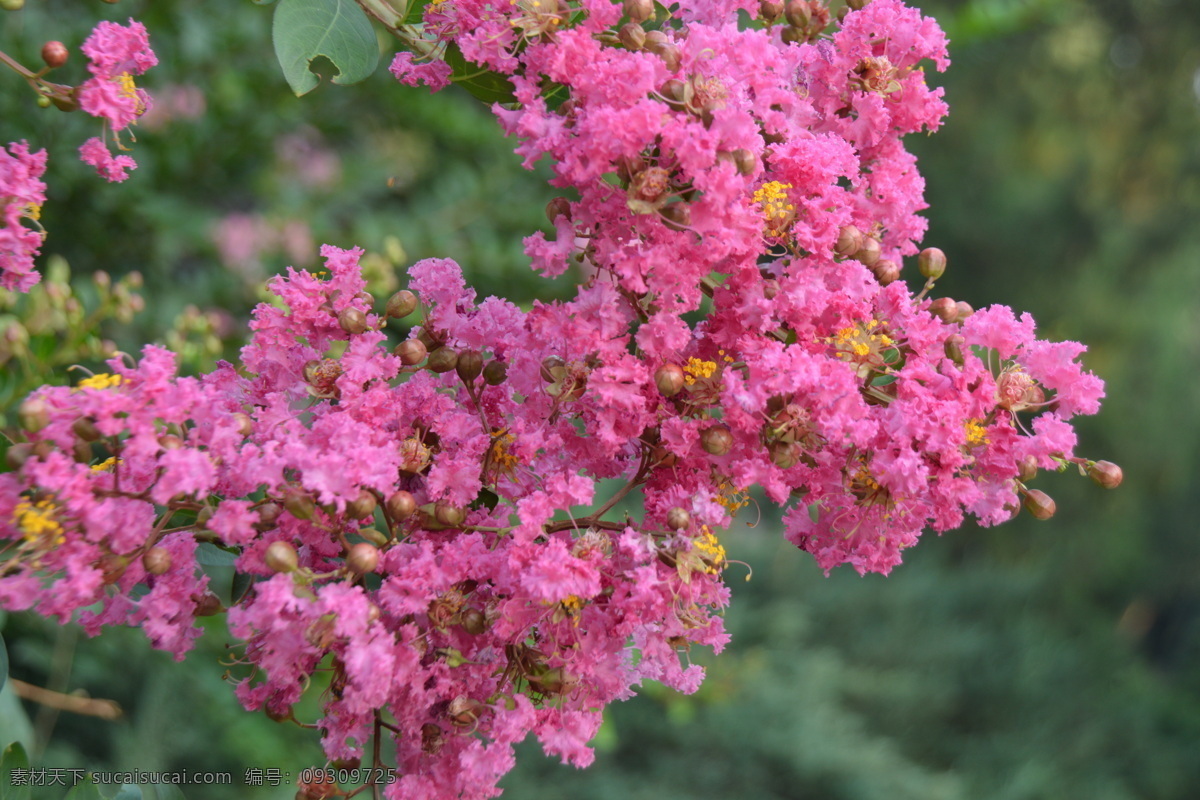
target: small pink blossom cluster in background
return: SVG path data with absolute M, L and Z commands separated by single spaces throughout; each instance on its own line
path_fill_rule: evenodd
M 7 149 L 0 148 L 0 205 L 3 211 L 3 225 L 0 229 L 0 288 L 10 291 L 27 292 L 41 278 L 34 268 L 34 258 L 39 252 L 45 234 L 37 223 L 45 197 L 46 185 L 40 178 L 44 174 L 46 163 L 46 151 L 42 150 L 31 153 L 26 142 L 8 144 Z
M 496 296 L 478 300 L 453 261 L 429 258 L 409 269 L 410 285 L 381 306 L 365 289 L 357 251 L 323 247 L 324 271 L 290 271 L 269 284 L 279 303 L 259 305 L 240 362 L 199 378 L 177 378 L 172 353 L 148 347 L 137 365 L 114 359 L 111 373 L 35 393 L 20 409 L 30 439 L 9 451 L 17 471 L 0 476 L 0 531 L 11 556 L 0 564 L 0 605 L 80 620 L 91 633 L 108 624 L 140 624 L 154 643 L 182 658 L 197 632 L 193 617 L 222 610 L 198 563 L 202 549 L 224 551 L 250 585 L 230 598 L 229 622 L 254 673 L 236 688 L 245 706 L 285 720 L 318 671 L 329 679 L 319 726 L 331 762 L 354 765 L 371 738 L 390 734 L 398 773 L 388 798 L 489 798 L 513 763 L 513 745 L 533 732 L 547 752 L 584 767 L 604 707 L 650 678 L 690 693 L 703 675 L 687 658 L 692 645 L 723 648 L 726 551 L 718 537 L 757 486 L 786 510 L 787 536 L 828 570 L 840 564 L 886 574 L 926 528 L 944 532 L 971 515 L 990 526 L 1026 508 L 1044 519 L 1053 501 L 1025 485 L 1040 469 L 1077 465 L 1106 487 L 1121 481 L 1115 465 L 1076 458 L 1071 416 L 1096 412 L 1103 384 L 1076 363 L 1083 346 L 1037 340 L 1030 317 L 926 296 L 946 267 L 941 251 L 925 249 L 916 260 L 925 285 L 915 295 L 900 276 L 924 229 L 921 179 L 900 137 L 939 126 L 946 108 L 921 65 L 946 66 L 945 38 L 934 23 L 896 0 L 874 0 L 835 23 L 819 1 L 753 7 L 728 0 L 689 1 L 664 20 L 646 0 L 512 3 L 448 0 L 425 7 L 425 54 L 450 46 L 511 80 L 517 101 L 494 109 L 528 163 L 548 155 L 565 196 L 548 207 L 556 234 L 526 240 L 535 267 L 551 276 L 579 266 L 589 276 L 571 301 L 520 308 Z M 448 69 L 405 57 L 392 64 L 398 78 L 443 83 Z M 390 349 L 384 328 L 422 310 L 417 334 Z M 637 491 L 645 512 L 618 518 L 619 501 Z M 601 479 L 625 481 L 614 497 L 596 496 Z M 739 9 L 761 15 L 763 26 L 738 26 Z M 708 303 L 698 324 L 683 318 Z
M 90 61 L 88 68 L 93 77 L 82 84 L 77 93 L 80 106 L 85 112 L 105 121 L 106 136 L 89 138 L 80 149 L 82 161 L 96 168 L 97 172 L 111 182 L 122 182 L 128 177 L 127 171 L 137 166 L 133 158 L 127 155 L 113 156 L 106 141 L 108 134 L 112 134 L 113 144 L 118 150 L 125 150 L 119 135 L 151 107 L 150 94 L 134 85 L 133 78 L 159 62 L 150 47 L 146 30 L 142 24 L 130 19 L 128 27 L 105 21 L 99 23 L 80 48 Z

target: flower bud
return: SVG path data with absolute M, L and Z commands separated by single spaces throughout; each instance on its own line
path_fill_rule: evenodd
M 476 350 L 466 350 L 459 354 L 457 360 L 455 369 L 461 380 L 465 383 L 471 383 L 483 372 L 483 359 L 481 354 Z
M 1030 490 L 1025 493 L 1023 500 L 1023 505 L 1036 519 L 1043 520 L 1051 518 L 1055 513 L 1056 509 L 1056 505 L 1052 498 L 1045 493 L 1039 490 Z
M 623 0 L 623 12 L 631 21 L 639 25 L 654 16 L 655 12 L 653 0 Z
M 797 28 L 806 28 L 811 21 L 812 16 L 812 12 L 807 0 L 791 0 L 786 4 L 785 11 L 785 15 L 789 24 Z
M 956 304 L 957 314 L 956 321 L 961 323 L 974 314 L 974 310 L 972 306 L 964 301 L 958 301 Z
M 312 519 L 316 511 L 316 506 L 311 497 L 300 491 L 291 491 L 284 499 L 284 508 L 296 518 L 305 520 Z
M 11 11 L 21 10 L 25 4 L 25 0 L 0 0 L 0 9 Z
M 673 507 L 668 511 L 667 518 L 667 526 L 673 530 L 683 530 L 689 527 L 691 523 L 691 518 L 690 514 L 686 509 L 679 507 Z
M 958 316 L 958 311 L 957 304 L 951 298 L 945 297 L 939 297 L 931 302 L 929 311 L 945 323 L 952 323 L 956 321 Z
M 1123 482 L 1123 470 L 1117 464 L 1107 461 L 1096 461 L 1088 464 L 1087 471 L 1092 480 L 1100 486 L 1106 489 L 1115 489 Z
M 886 286 L 894 282 L 900 278 L 900 268 L 898 264 L 892 260 L 881 258 L 869 267 L 881 285 Z
M 559 216 L 567 216 L 569 219 L 570 209 L 570 202 L 564 197 L 556 197 L 547 204 L 544 212 L 551 223 L 555 223 Z
M 498 360 L 493 360 L 486 365 L 483 370 L 483 375 L 485 383 L 490 386 L 496 386 L 504 383 L 507 377 L 507 367 L 506 362 Z
M 733 151 L 734 162 L 740 175 L 747 176 L 753 174 L 758 164 L 758 160 L 751 151 L 743 148 L 739 148 Z
M 723 424 L 716 424 L 704 430 L 701 434 L 701 446 L 707 453 L 718 456 L 726 454 L 732 449 L 733 437 L 728 427 Z
M 565 363 L 562 358 L 555 356 L 547 356 L 542 362 L 540 369 L 540 376 L 542 380 L 549 383 L 553 383 L 565 376 Z
M 461 623 L 464 630 L 473 635 L 479 635 L 483 633 L 487 630 L 487 624 L 486 615 L 478 609 L 474 608 L 468 608 L 461 613 Z
M 783 15 L 784 11 L 784 3 L 780 0 L 760 0 L 759 12 L 760 18 L 772 24 L 779 20 Z
M 377 506 L 377 502 L 373 493 L 366 489 L 362 489 L 354 500 L 347 504 L 346 514 L 352 519 L 367 519 L 373 515 Z
M 373 545 L 365 542 L 352 545 L 346 557 L 346 565 L 354 574 L 362 575 L 374 572 L 379 562 L 379 550 Z
M 1022 458 L 1017 464 L 1018 470 L 1018 479 L 1022 482 L 1027 482 L 1033 480 L 1036 476 L 1038 472 L 1038 465 L 1037 458 L 1031 454 Z
M 965 344 L 965 338 L 958 334 L 948 336 L 945 342 L 943 350 L 947 358 L 951 360 L 959 366 L 963 366 L 964 362 L 964 357 L 962 348 Z
M 387 498 L 386 503 L 386 509 L 391 518 L 395 521 L 401 521 L 409 518 L 417 511 L 417 504 L 412 494 L 406 491 L 401 490 L 394 493 Z
M 457 364 L 458 354 L 452 349 L 448 347 L 441 347 L 434 351 L 430 355 L 426 366 L 430 370 L 436 373 L 445 373 L 455 369 Z
M 44 95 L 38 95 L 35 102 L 39 108 L 49 108 L 53 104 L 51 98 Z
M 69 54 L 69 50 L 62 42 L 56 41 L 48 41 L 43 46 L 41 50 L 41 56 L 45 64 L 52 69 L 60 67 L 68 60 Z
M 368 328 L 367 318 L 364 312 L 356 308 L 350 307 L 345 307 L 338 315 L 338 322 L 343 331 L 351 335 L 356 335 L 364 333 Z
M 445 502 L 439 502 L 435 504 L 434 513 L 435 520 L 442 525 L 449 527 L 456 527 L 462 525 L 466 518 L 466 512 L 461 508 Z
M 10 446 L 6 452 L 5 457 L 6 463 L 9 469 L 15 471 L 19 471 L 33 454 L 33 445 L 29 443 L 18 443 Z
M 869 236 L 864 236 L 863 241 L 860 247 L 855 253 L 853 257 L 865 266 L 870 267 L 874 265 L 881 257 L 882 253 L 882 249 L 879 241 Z
M 618 35 L 618 39 L 625 48 L 632 51 L 638 51 L 645 45 L 646 39 L 646 32 L 640 24 L 633 22 L 629 22 L 619 28 Z
M 664 224 L 671 230 L 680 231 L 687 229 L 691 226 L 690 208 L 687 203 L 679 202 L 668 205 L 663 208 L 659 212 Z
M 401 360 L 401 363 L 407 366 L 414 366 L 421 363 L 426 357 L 427 351 L 425 344 L 418 339 L 409 339 L 397 345 L 393 350 L 393 354 Z
M 655 372 L 655 382 L 658 389 L 664 396 L 671 397 L 678 393 L 685 387 L 685 375 L 681 367 L 675 364 L 665 364 Z
M 866 6 L 871 0 L 847 0 L 847 5 L 850 9 L 855 10 L 860 10 Z
M 204 594 L 194 596 L 191 598 L 195 605 L 193 612 L 194 616 L 201 617 L 214 616 L 225 609 L 218 597 L 210 591 L 206 591 Z
M 163 575 L 169 571 L 172 565 L 172 558 L 170 553 L 166 548 L 159 546 L 154 546 L 147 550 L 142 557 L 142 562 L 143 566 L 148 573 L 155 575 Z
M 800 459 L 801 449 L 799 445 L 794 442 L 776 441 L 768 444 L 768 450 L 773 464 L 781 469 L 787 469 L 796 465 Z
M 270 569 L 277 573 L 289 573 L 295 571 L 298 567 L 298 558 L 294 547 L 288 542 L 280 540 L 272 543 L 266 549 L 264 556 L 264 562 Z
M 388 536 L 376 528 L 368 527 L 357 530 L 357 534 L 369 543 L 377 547 L 383 547 L 387 545 L 389 540 Z
M 863 246 L 864 235 L 855 225 L 849 225 L 840 229 L 837 241 L 834 246 L 834 252 L 839 255 L 850 257 L 854 255 Z
M 77 437 L 86 442 L 94 442 L 101 438 L 101 433 L 98 429 L 94 420 L 89 417 L 80 417 L 72 424 L 72 430 Z
M 388 317 L 400 319 L 407 316 L 417 309 L 418 304 L 418 300 L 415 294 L 408 290 L 400 290 L 393 294 L 389 299 L 387 303 L 385 312 Z
M 18 409 L 18 417 L 21 427 L 30 433 L 36 433 L 46 427 L 49 423 L 49 407 L 42 398 L 29 398 L 22 402 Z
M 921 275 L 931 280 L 940 279 L 944 274 L 948 262 L 944 253 L 941 249 L 931 247 L 921 251 L 918 257 L 918 267 Z
M 253 526 L 256 530 L 263 531 L 269 530 L 275 527 L 283 510 L 279 504 L 273 502 L 269 502 L 261 505 L 257 508 L 258 520 Z
M 645 49 L 661 59 L 669 72 L 675 72 L 679 69 L 681 57 L 678 47 L 672 43 L 660 32 L 650 32 L 646 37 L 644 45 Z M 660 33 L 660 36 L 654 36 L 653 33 Z

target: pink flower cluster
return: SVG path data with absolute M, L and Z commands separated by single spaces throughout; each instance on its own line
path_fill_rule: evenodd
M 89 114 L 106 121 L 106 136 L 89 138 L 80 149 L 81 160 L 95 168 L 100 175 L 111 182 L 122 182 L 128 177 L 127 171 L 137 166 L 133 158 L 127 155 L 113 156 L 105 140 L 111 131 L 115 147 L 125 151 L 118 135 L 152 107 L 149 93 L 134 84 L 133 76 L 142 74 L 159 62 L 150 48 L 146 28 L 130 18 L 128 27 L 105 21 L 100 22 L 80 48 L 90 61 L 88 68 L 93 76 L 78 88 L 77 94 L 80 107 Z
M 1040 517 L 1053 510 L 1025 485 L 1037 470 L 1076 462 L 1070 416 L 1096 412 L 1103 385 L 1077 365 L 1081 345 L 1038 341 L 1030 317 L 924 298 L 946 266 L 938 250 L 919 256 L 926 287 L 916 296 L 898 276 L 922 232 L 922 182 L 899 138 L 939 124 L 946 107 L 924 80 L 921 62 L 945 66 L 945 40 L 933 22 L 895 0 L 878 0 L 847 14 L 830 36 L 828 10 L 813 0 L 739 30 L 737 2 L 685 2 L 678 17 L 655 21 L 653 3 L 446 0 L 426 7 L 427 53 L 447 45 L 511 79 L 518 102 L 495 110 L 528 162 L 548 154 L 567 198 L 550 204 L 556 237 L 531 236 L 526 247 L 537 268 L 554 276 L 576 265 L 588 276 L 571 301 L 521 308 L 493 296 L 479 301 L 451 260 L 422 260 L 379 315 L 352 250 L 324 247 L 325 272 L 290 271 L 269 284 L 280 302 L 257 307 L 239 369 L 227 363 L 202 378 L 177 378 L 171 353 L 147 347 L 139 364 L 111 361 L 112 373 L 37 392 L 20 409 L 30 439 L 9 451 L 17 471 L 0 476 L 0 608 L 32 608 L 97 629 L 106 624 L 141 624 L 155 643 L 182 658 L 196 632 L 193 616 L 221 610 L 198 561 L 201 547 L 225 551 L 250 587 L 230 597 L 229 622 L 254 673 L 236 688 L 244 705 L 283 720 L 314 680 L 328 687 L 319 724 L 330 760 L 353 764 L 372 737 L 390 733 L 398 775 L 388 798 L 494 797 L 517 743 L 532 731 L 548 753 L 584 767 L 605 704 L 628 696 L 647 678 L 693 692 L 703 675 L 686 657 L 691 645 L 724 646 L 725 550 L 718 537 L 757 486 L 787 510 L 787 535 L 827 569 L 847 562 L 860 572 L 889 572 L 926 527 L 942 532 L 971 516 L 994 525 L 1026 505 Z M 423 307 L 417 334 L 390 350 L 383 328 Z M 407 71 L 415 62 L 400 58 L 394 71 L 442 82 L 445 70 Z M 637 490 L 644 512 L 617 518 L 620 500 Z M 614 497 L 597 495 L 602 479 L 624 480 Z M 682 316 L 707 304 L 695 325 Z
M 0 229 L 0 288 L 12 291 L 25 292 L 39 281 L 40 275 L 35 271 L 33 260 L 40 250 L 44 235 L 37 223 L 45 197 L 46 184 L 40 179 L 44 172 L 47 159 L 45 149 L 31 154 L 27 142 L 9 143 L 6 150 L 0 147 L 0 205 L 3 215 L 3 225 Z M 31 227 L 24 220 L 30 220 L 36 227 Z

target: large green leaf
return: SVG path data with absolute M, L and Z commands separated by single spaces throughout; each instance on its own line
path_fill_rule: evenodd
M 488 104 L 497 103 L 509 103 L 515 101 L 514 88 L 505 76 L 468 62 L 455 44 L 449 44 L 445 50 L 444 60 L 452 68 L 452 81 L 457 85 L 462 87 L 478 99 Z
M 289 85 L 298 97 L 319 86 L 319 78 L 310 69 L 311 62 L 319 57 L 326 57 L 340 73 L 331 80 L 338 84 L 351 84 L 365 79 L 373 73 L 379 61 L 379 46 L 370 20 L 354 0 L 280 0 L 273 15 L 273 38 L 276 55 Z
M 89 773 L 83 780 L 75 785 L 67 794 L 65 800 L 104 800 L 99 790 L 91 775 Z
M 6 747 L 0 757 L 0 799 L 5 800 L 29 800 L 31 780 L 29 769 L 29 761 L 23 746 L 17 742 L 13 742 Z

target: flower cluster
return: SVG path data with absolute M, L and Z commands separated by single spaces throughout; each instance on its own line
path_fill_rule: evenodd
M 42 150 L 31 154 L 27 142 L 9 143 L 7 150 L 0 148 L 0 207 L 3 211 L 3 225 L 0 229 L 0 289 L 21 292 L 27 292 L 41 278 L 34 268 L 33 258 L 39 253 L 44 236 L 38 221 L 45 198 L 46 184 L 40 179 L 45 170 L 46 152 Z
M 924 229 L 922 183 L 900 137 L 939 126 L 946 107 L 920 67 L 946 65 L 945 39 L 934 23 L 895 0 L 874 0 L 833 23 L 819 1 L 762 2 L 757 25 L 738 25 L 744 2 L 697 0 L 660 19 L 651 2 L 443 0 L 426 6 L 421 56 L 396 59 L 396 77 L 444 84 L 449 68 L 428 59 L 452 51 L 511 80 L 515 101 L 494 109 L 528 163 L 548 155 L 565 196 L 547 208 L 556 234 L 526 240 L 535 268 L 554 276 L 577 266 L 586 278 L 571 301 L 520 308 L 500 298 L 477 299 L 454 262 L 430 258 L 409 269 L 409 286 L 381 304 L 365 290 L 357 251 L 323 247 L 323 272 L 290 270 L 269 285 L 279 302 L 257 307 L 241 361 L 198 378 L 177 378 L 172 353 L 150 346 L 136 365 L 114 358 L 110 373 L 35 393 L 20 409 L 29 440 L 9 449 L 14 472 L 0 476 L 0 605 L 78 619 L 92 632 L 107 624 L 140 624 L 154 643 L 182 657 L 196 633 L 193 617 L 228 609 L 231 630 L 246 642 L 240 659 L 254 670 L 236 688 L 242 703 L 283 721 L 313 682 L 327 687 L 320 726 L 329 759 L 352 765 L 372 738 L 391 733 L 398 776 L 389 798 L 490 797 L 513 761 L 513 745 L 534 732 L 547 752 L 584 767 L 603 707 L 650 679 L 693 692 L 703 673 L 686 659 L 692 645 L 725 646 L 722 532 L 756 486 L 787 509 L 787 536 L 824 566 L 888 573 L 925 528 L 949 530 L 970 514 L 992 525 L 1027 507 L 1039 518 L 1054 513 L 1050 498 L 1025 486 L 1039 469 L 1077 464 L 1106 487 L 1121 481 L 1115 465 L 1076 458 L 1070 416 L 1096 412 L 1103 385 L 1078 366 L 1081 345 L 1038 341 L 1030 317 L 926 296 L 946 268 L 941 251 L 925 249 L 916 261 L 926 284 L 915 295 L 899 276 Z M 216 556 L 234 561 L 240 589 L 212 585 L 199 565 Z M 420 325 L 392 349 L 385 328 L 421 310 Z M 621 500 L 636 489 L 644 511 L 619 517 Z M 625 481 L 612 497 L 597 495 L 602 479 Z
M 110 132 L 117 150 L 126 150 L 118 135 L 149 110 L 151 103 L 149 94 L 135 85 L 133 76 L 141 74 L 159 62 L 150 47 L 146 30 L 142 24 L 131 19 L 128 26 L 105 21 L 99 23 L 80 48 L 90 61 L 88 68 L 93 76 L 77 89 L 79 106 L 87 113 L 105 121 L 105 136 L 88 139 L 80 149 L 81 160 L 95 168 L 100 175 L 111 182 L 122 182 L 128 177 L 127 171 L 137 166 L 133 158 L 127 155 L 113 156 L 105 140 Z

